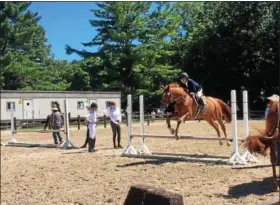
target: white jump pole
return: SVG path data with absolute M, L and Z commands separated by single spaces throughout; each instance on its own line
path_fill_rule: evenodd
M 14 108 L 12 108 L 11 111 L 11 139 L 8 143 L 8 144 L 17 143 L 16 136 L 15 137 L 15 132 L 14 117 Z
M 244 130 L 244 134 L 243 139 L 247 138 L 249 135 L 249 123 L 248 114 L 249 116 L 248 109 L 248 93 L 245 89 L 243 92 L 243 114 Z M 243 159 L 246 161 L 253 162 L 257 162 L 257 159 L 246 149 L 245 149 L 243 154 L 242 155 Z
M 128 144 L 124 152 L 122 153 L 125 154 L 137 154 L 137 151 L 133 148 L 131 139 L 132 129 L 132 99 L 131 95 L 128 95 L 127 98 L 127 110 L 128 126 Z
M 234 165 L 237 164 L 247 164 L 246 162 L 239 153 L 238 150 L 237 130 L 237 115 L 236 110 L 237 112 L 236 105 L 236 92 L 237 91 L 233 90 L 231 92 L 231 100 L 232 118 L 232 128 L 233 146 L 233 151 L 231 156 L 228 162 Z
M 66 98 L 64 101 L 65 117 L 64 116 L 65 121 L 65 125 L 64 128 L 66 136 L 66 140 L 61 144 L 60 148 L 64 149 L 68 149 L 75 148 L 75 147 L 70 140 L 70 134 L 69 127 L 70 121 L 69 123 L 68 108 L 68 101 Z
M 143 95 L 140 95 L 139 99 L 139 103 L 140 117 L 140 134 L 143 135 L 144 135 L 144 99 Z M 147 154 L 151 155 L 151 153 L 148 148 L 145 144 L 145 139 L 146 138 L 142 137 L 142 144 L 139 150 L 139 153 L 142 154 Z

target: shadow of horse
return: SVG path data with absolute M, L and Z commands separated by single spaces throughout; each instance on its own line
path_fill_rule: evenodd
M 240 184 L 230 187 L 229 191 L 227 196 L 223 196 L 226 198 L 234 198 L 245 197 L 249 195 L 261 195 L 270 194 L 272 193 L 271 182 L 271 177 L 269 178 L 264 178 L 263 180 L 259 181 L 254 181 L 247 183 Z M 279 184 L 279 179 L 278 182 Z
M 144 160 L 144 161 L 135 162 L 123 164 L 122 165 L 118 165 L 116 166 L 122 168 L 129 167 L 145 165 L 162 165 L 168 163 L 174 163 L 172 164 L 179 163 L 193 163 L 198 165 L 199 166 L 203 166 L 201 165 L 208 166 L 221 166 L 221 164 L 218 160 L 217 162 L 213 161 L 197 161 L 189 160 L 191 161 L 186 160 L 174 159 L 150 159 L 138 158 Z M 226 164 L 225 166 L 227 166 Z

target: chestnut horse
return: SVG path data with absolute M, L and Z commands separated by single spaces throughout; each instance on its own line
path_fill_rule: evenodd
M 216 98 L 210 97 L 204 97 L 207 112 L 203 113 L 201 110 L 197 102 L 196 98 L 189 93 L 186 93 L 177 83 L 173 83 L 165 86 L 162 98 L 162 105 L 166 107 L 169 103 L 174 102 L 175 104 L 175 111 L 172 115 L 167 117 L 167 121 L 168 127 L 172 134 L 175 132 L 176 139 L 179 139 L 178 132 L 181 122 L 187 119 L 201 119 L 206 121 L 216 130 L 218 137 L 221 137 L 219 127 L 215 121 L 218 121 L 219 125 L 220 125 L 225 136 L 226 139 L 227 137 L 226 129 L 223 120 L 223 116 L 228 124 L 231 122 L 231 111 L 230 107 L 221 100 Z M 170 123 L 170 119 L 177 120 L 177 126 L 175 131 L 171 127 Z M 229 140 L 226 144 L 230 145 Z M 223 141 L 220 141 L 221 146 Z
M 273 101 L 267 105 L 271 108 L 266 118 L 265 124 L 265 128 L 262 132 L 261 130 L 259 135 L 251 136 L 247 137 L 245 143 L 245 147 L 252 153 L 257 153 L 261 154 L 265 156 L 268 149 L 270 149 L 270 158 L 272 166 L 273 176 L 272 181 L 273 187 L 272 187 L 274 192 L 275 191 L 279 190 L 278 187 L 277 177 L 276 173 L 277 153 L 276 155 L 277 149 L 277 144 L 279 137 L 279 123 L 280 119 L 279 102 L 273 102 Z

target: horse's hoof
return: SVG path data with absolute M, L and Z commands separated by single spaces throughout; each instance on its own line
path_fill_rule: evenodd
M 279 187 L 275 188 L 274 186 L 273 191 L 274 192 L 279 192 Z
M 176 135 L 175 138 L 177 140 L 181 139 L 180 138 L 180 136 Z
M 227 142 L 227 146 L 231 146 L 231 144 L 228 140 Z
M 221 141 L 218 142 L 220 143 L 218 144 L 223 145 L 223 142 Z
M 171 134 L 175 134 L 175 130 L 173 129 L 170 130 Z

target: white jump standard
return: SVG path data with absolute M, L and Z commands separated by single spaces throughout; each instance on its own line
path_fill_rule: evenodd
M 244 130 L 244 134 L 243 138 L 245 138 L 249 136 L 249 127 L 248 110 L 248 92 L 244 90 L 243 93 L 243 114 Z M 249 152 L 247 148 L 244 151 L 243 155 L 242 153 L 242 158 L 249 162 L 258 162 L 258 160 Z
M 232 127 L 233 145 L 233 151 L 231 156 L 228 161 L 230 163 L 234 165 L 235 164 L 246 164 L 246 162 L 239 153 L 238 150 L 237 130 L 237 120 L 236 97 L 236 92 L 237 91 L 233 90 L 231 92 L 231 103 L 232 121 Z
M 232 138 L 205 137 L 184 136 L 180 136 L 180 139 L 185 140 L 195 140 L 216 141 L 220 140 L 227 141 L 233 141 L 232 146 L 233 151 L 231 155 L 228 160 L 222 159 L 218 157 L 216 159 L 210 158 L 204 157 L 206 158 L 198 158 L 178 156 L 171 156 L 170 152 L 168 156 L 163 156 L 164 154 L 163 152 L 161 156 L 158 152 L 157 155 L 153 155 L 148 148 L 145 143 L 145 138 L 175 139 L 174 136 L 168 135 L 162 135 L 144 134 L 144 107 L 143 96 L 141 95 L 139 99 L 140 109 L 140 134 L 131 134 L 132 126 L 132 117 L 131 119 L 132 108 L 131 95 L 128 95 L 128 139 L 128 145 L 122 155 L 122 156 L 129 157 L 144 158 L 155 159 L 187 161 L 197 161 L 208 162 L 213 163 L 211 162 L 219 163 L 236 165 L 234 164 L 241 164 L 245 165 L 247 159 L 251 159 L 248 161 L 256 161 L 253 155 L 251 155 L 246 149 L 243 155 L 240 155 L 238 151 L 238 141 L 244 141 L 244 139 L 238 139 L 237 134 L 237 127 L 236 104 L 236 91 L 232 89 L 231 94 L 231 98 L 232 120 Z M 143 138 L 142 144 L 138 153 L 132 145 L 132 138 L 139 138 L 139 136 Z M 244 112 L 244 117 L 246 114 L 245 123 L 247 127 L 244 129 L 248 131 L 248 112 Z M 249 134 L 245 134 L 246 138 Z M 247 120 L 247 125 L 246 122 L 246 118 Z M 247 100 L 244 101 L 247 102 Z

